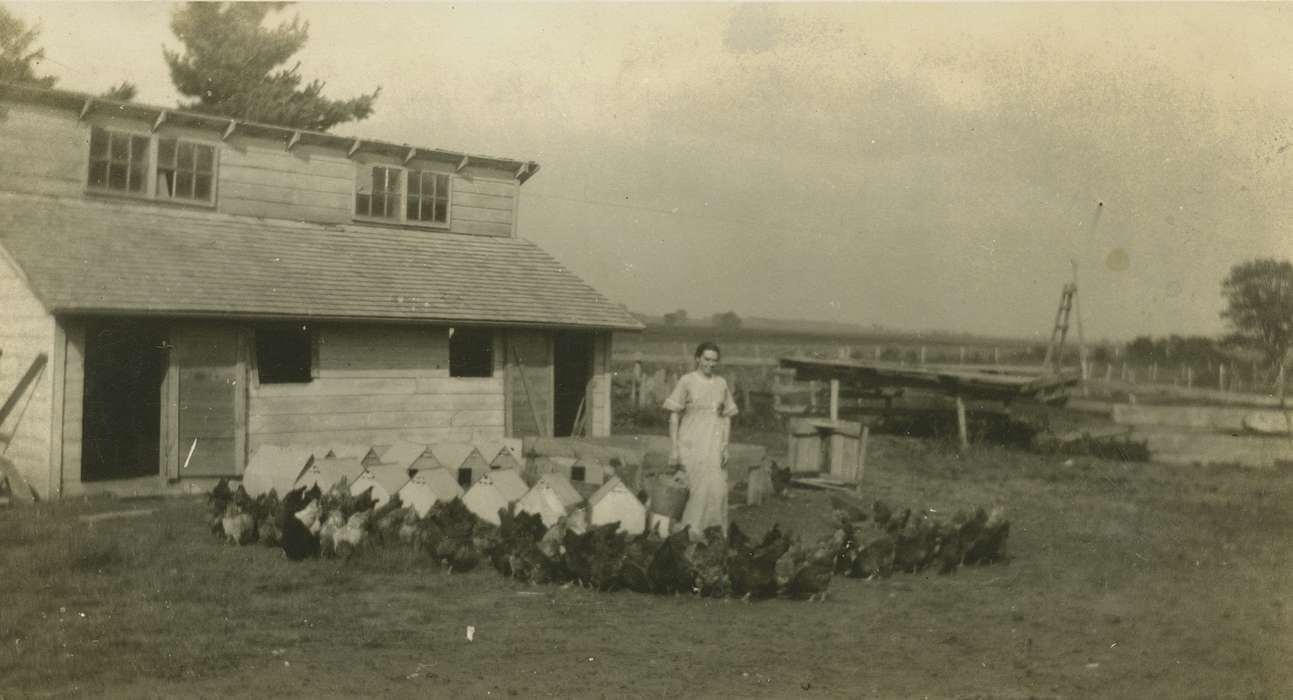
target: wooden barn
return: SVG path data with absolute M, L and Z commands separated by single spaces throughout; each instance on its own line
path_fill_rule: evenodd
M 16 396 L 0 425 L 0 446 L 33 491 L 45 498 L 102 492 L 203 491 L 215 478 L 240 476 L 258 447 L 336 444 L 332 457 L 363 460 L 374 446 L 572 434 L 579 415 L 586 436 L 609 434 L 611 333 L 642 328 L 637 320 L 517 233 L 519 188 L 539 170 L 533 162 L 255 124 L 73 93 L 0 84 L 0 400 Z

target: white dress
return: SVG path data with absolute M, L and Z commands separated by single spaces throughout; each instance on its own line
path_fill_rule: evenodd
M 726 471 L 722 461 L 722 449 L 727 443 L 731 416 L 737 415 L 738 409 L 724 379 L 718 376 L 706 377 L 698 370 L 682 376 L 663 405 L 666 410 L 680 414 L 678 445 L 681 463 L 685 467 L 689 484 L 689 497 L 681 520 L 682 524 L 690 526 L 692 537 L 700 536 L 705 529 L 717 525 L 726 533 L 728 528 Z

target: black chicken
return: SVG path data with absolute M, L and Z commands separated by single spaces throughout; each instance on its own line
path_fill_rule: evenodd
M 626 545 L 624 556 L 620 569 L 620 584 L 629 590 L 640 593 L 649 593 L 652 589 L 650 574 L 650 567 L 658 549 L 663 545 L 663 541 L 650 530 L 629 539 Z
M 757 546 L 750 546 L 744 535 L 734 524 L 729 533 L 728 568 L 732 594 L 739 597 L 764 598 L 775 596 L 777 590 L 776 565 L 778 560 L 790 546 L 790 540 L 783 535 L 778 525 L 774 524 Z
M 690 547 L 687 552 L 688 561 L 695 576 L 694 591 L 703 596 L 714 597 L 723 597 L 729 591 L 729 582 L 727 569 L 728 553 L 728 543 L 720 526 L 712 526 L 704 531 L 704 538 Z
M 967 551 L 965 557 L 965 564 L 981 564 L 995 562 L 1005 558 L 1007 541 L 1010 523 L 1004 516 L 1004 510 L 1000 508 L 994 508 L 984 524 L 982 530 Z
M 649 568 L 649 574 L 653 590 L 658 593 L 672 593 L 691 592 L 694 580 L 694 576 L 685 555 L 690 544 L 690 530 L 685 526 L 676 533 L 667 538 L 657 550 Z
M 233 501 L 234 493 L 229 487 L 228 479 L 222 478 L 217 483 L 208 496 L 209 525 L 213 534 L 222 539 L 225 537 L 223 526 L 223 518 L 229 504 Z
M 315 497 L 309 497 L 310 493 L 298 488 L 290 492 L 284 496 L 279 517 L 279 528 L 281 532 L 281 545 L 287 558 L 292 561 L 318 557 L 320 553 L 320 543 L 318 532 L 320 509 L 318 504 L 317 489 L 313 490 Z
M 850 577 L 858 578 L 887 577 L 892 573 L 894 563 L 895 547 L 893 538 L 887 534 L 879 537 L 868 543 L 859 550 L 852 567 L 848 573 Z
M 924 568 L 929 562 L 935 551 L 935 536 L 933 523 L 924 513 L 920 513 L 895 535 L 895 552 L 894 567 L 902 571 L 914 573 Z
M 876 499 L 873 503 L 873 521 L 877 527 L 886 528 L 892 517 L 892 510 L 888 504 L 882 500 Z

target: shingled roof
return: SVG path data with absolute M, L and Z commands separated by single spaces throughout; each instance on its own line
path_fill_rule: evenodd
M 409 321 L 456 321 L 520 325 L 636 329 L 643 327 L 627 310 L 602 296 L 533 243 L 519 238 L 473 236 L 358 225 L 323 225 L 226 215 L 138 203 L 0 193 L 0 244 L 24 274 L 37 297 L 52 313 L 101 313 Z

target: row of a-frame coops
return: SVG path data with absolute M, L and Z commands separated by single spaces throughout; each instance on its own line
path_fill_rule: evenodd
M 401 503 L 425 517 L 435 503 L 459 498 L 476 516 L 497 526 L 501 509 L 538 514 L 549 528 L 562 518 L 574 529 L 616 522 L 630 534 L 642 533 L 647 526 L 646 508 L 610 465 L 597 460 L 554 457 L 532 457 L 527 461 L 518 438 L 483 443 L 449 443 L 428 445 L 406 442 L 391 445 L 263 446 L 253 454 L 242 478 L 242 486 L 253 498 L 274 491 L 280 496 L 296 488 L 317 486 L 326 492 L 344 479 L 354 496 L 368 491 L 380 506 L 397 493 Z M 661 527 L 667 529 L 668 522 L 659 518 Z M 585 501 L 582 491 L 591 493 Z

